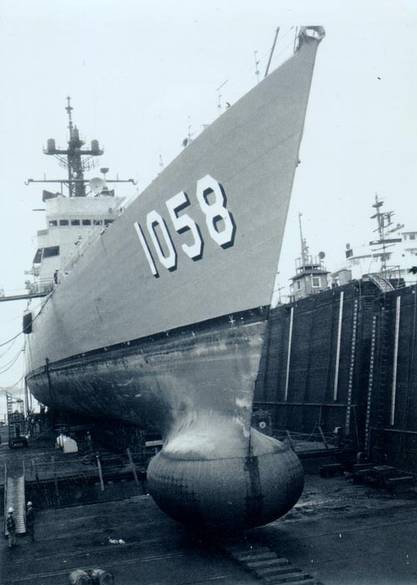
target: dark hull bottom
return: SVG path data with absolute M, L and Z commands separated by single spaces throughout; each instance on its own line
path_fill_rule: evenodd
M 151 462 L 148 469 L 148 485 L 151 495 L 162 510 L 175 519 L 195 529 L 233 531 L 250 528 L 268 523 L 280 517 L 289 511 L 298 500 L 303 490 L 304 476 L 301 464 L 296 454 L 287 446 L 252 429 L 251 450 L 246 456 L 212 459 L 183 459 L 167 454 L 162 450 Z M 212 442 L 218 441 L 218 429 L 213 428 Z
M 288 447 L 250 428 L 254 389 L 264 340 L 266 311 L 257 310 L 201 324 L 148 339 L 130 342 L 114 348 L 107 348 L 46 365 L 27 376 L 30 389 L 41 402 L 65 410 L 77 411 L 84 414 L 122 419 L 144 428 L 160 429 L 164 440 L 163 450 L 151 461 L 148 471 L 150 493 L 163 510 L 181 522 L 209 528 L 225 527 L 230 529 L 250 527 L 270 522 L 287 512 L 297 501 L 303 487 L 303 473 L 297 457 Z

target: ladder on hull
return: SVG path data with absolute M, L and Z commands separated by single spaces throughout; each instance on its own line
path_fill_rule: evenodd
M 8 535 L 7 526 L 7 514 L 10 507 L 14 508 L 14 517 L 16 525 L 16 534 L 26 534 L 25 515 L 25 475 L 24 470 L 20 475 L 14 476 L 8 474 L 7 467 L 5 464 L 4 501 L 4 532 L 6 537 Z

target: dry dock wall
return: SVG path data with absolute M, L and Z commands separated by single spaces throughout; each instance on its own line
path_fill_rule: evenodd
M 417 389 L 415 358 L 416 354 L 416 287 L 404 287 L 384 294 L 371 281 L 354 281 L 348 285 L 335 288 L 288 305 L 283 305 L 271 311 L 268 335 L 265 345 L 255 395 L 255 407 L 267 415 L 274 430 L 310 434 L 321 428 L 325 434 L 331 434 L 338 426 L 350 443 L 359 449 L 369 451 L 378 461 L 386 461 L 404 468 L 417 468 Z
M 373 400 L 370 419 L 370 447 L 374 456 L 405 469 L 417 471 L 417 374 L 416 359 L 417 353 L 416 330 L 417 323 L 416 286 L 399 289 L 383 296 L 380 300 L 380 310 L 377 316 L 378 320 L 376 351 L 376 368 L 373 391 Z

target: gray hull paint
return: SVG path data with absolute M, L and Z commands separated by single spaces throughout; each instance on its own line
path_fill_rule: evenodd
M 315 40 L 307 40 L 294 56 L 222 115 L 173 161 L 88 250 L 43 306 L 41 314 L 35 319 L 27 353 L 29 371 L 44 365 L 46 357 L 53 362 L 87 351 L 264 305 L 270 302 L 302 132 L 317 44 Z M 196 200 L 196 182 L 208 173 L 222 184 L 236 227 L 234 244 L 225 249 L 216 244 L 209 235 L 204 217 Z M 158 263 L 159 279 L 152 275 L 134 228 L 135 220 L 144 225 L 147 213 L 154 209 L 165 218 L 178 254 L 177 269 L 170 272 Z M 165 202 L 183 189 L 188 195 L 192 205 L 185 210 L 198 224 L 204 242 L 203 257 L 194 262 L 182 252 L 181 244 L 189 244 L 192 239 L 189 232 L 177 234 L 170 224 Z

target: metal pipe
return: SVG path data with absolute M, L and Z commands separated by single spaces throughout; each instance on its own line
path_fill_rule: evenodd
M 96 454 L 96 458 L 99 476 L 100 481 L 101 491 L 104 492 L 104 483 L 102 469 L 101 462 L 98 454 Z
M 335 370 L 334 383 L 333 400 L 336 401 L 337 399 L 338 389 L 339 373 L 340 351 L 341 341 L 342 325 L 343 313 L 343 309 L 344 291 L 341 291 L 340 295 L 339 306 L 338 328 L 336 349 Z
M 32 293 L 24 294 L 20 295 L 0 296 L 0 302 L 17 301 L 30 299 L 35 298 L 39 298 L 44 297 L 49 295 L 51 291 L 44 291 L 46 292 Z
M 137 475 L 136 469 L 131 452 L 129 448 L 126 449 L 126 450 L 131 468 L 134 479 L 135 482 L 138 487 L 139 485 L 139 481 Z
M 400 314 L 401 312 L 401 297 L 397 295 L 396 304 L 396 313 L 395 322 L 394 343 L 393 366 L 392 384 L 391 405 L 390 424 L 394 425 L 395 420 L 395 416 L 397 376 L 398 355 L 399 337 Z
M 289 334 L 288 343 L 287 360 L 286 373 L 286 379 L 284 396 L 284 400 L 287 401 L 288 397 L 289 380 L 290 366 L 291 352 L 292 340 L 293 326 L 294 306 L 291 307 L 290 316 Z
M 28 401 L 28 390 L 26 378 L 24 380 L 24 407 L 26 422 L 26 427 L 25 429 L 27 434 L 27 426 L 28 408 L 29 410 Z
M 297 406 L 301 406 L 318 407 L 341 408 L 345 408 L 349 405 L 346 403 L 333 403 L 335 402 L 327 403 L 301 402 L 276 401 L 262 401 L 256 400 L 255 403 L 257 405 L 285 406 L 290 406 L 288 407 Z M 351 404 L 351 408 L 357 405 L 355 404 Z
M 59 492 L 57 476 L 56 472 L 55 457 L 53 456 L 52 455 L 51 459 L 53 475 L 54 485 L 55 491 L 55 495 L 57 504 L 59 504 Z
M 76 179 L 74 178 L 70 180 L 68 179 L 30 179 L 25 180 L 25 184 L 27 185 L 31 183 L 61 183 L 68 184 L 69 182 L 83 184 L 87 184 L 91 181 L 88 179 Z M 106 179 L 105 182 L 108 183 L 130 183 L 136 185 L 136 180 L 131 178 L 129 179 Z
M 384 428 L 383 431 L 386 432 L 390 432 L 404 434 L 417 435 L 417 431 L 402 429 L 388 428 Z M 376 428 L 372 430 L 381 430 Z

